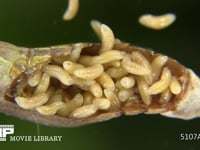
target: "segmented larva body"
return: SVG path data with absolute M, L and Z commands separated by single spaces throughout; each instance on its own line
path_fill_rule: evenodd
M 76 71 L 78 69 L 84 68 L 84 66 L 73 62 L 71 61 L 66 61 L 63 63 L 63 67 L 68 73 L 73 74 L 75 70 Z
M 126 77 L 121 78 L 120 83 L 123 88 L 129 89 L 133 87 L 134 87 L 135 83 L 135 79 L 134 78 L 130 76 L 131 77 L 127 76 L 124 76 Z
M 90 86 L 90 92 L 96 97 L 102 97 L 103 93 L 101 85 L 98 83 L 94 83 L 94 84 Z
M 138 20 L 140 24 L 146 27 L 157 30 L 160 30 L 165 28 L 172 24 L 176 19 L 176 18 L 175 14 L 169 13 L 167 14 L 165 14 L 157 16 L 149 14 L 147 14 L 140 16 Z
M 114 35 L 111 29 L 106 25 L 102 24 L 100 27 L 101 36 L 102 44 L 100 52 L 109 51 L 107 50 L 112 50 L 114 43 Z
M 146 67 L 143 62 L 144 60 L 139 57 L 136 56 L 135 58 L 135 62 L 134 60 L 133 62 L 129 56 L 125 56 L 123 60 L 122 61 L 122 67 L 128 72 L 132 74 L 141 75 L 146 75 L 150 73 L 150 70 L 147 68 Z
M 66 20 L 70 20 L 74 18 L 78 11 L 79 5 L 79 0 L 69 0 L 69 2 L 68 7 L 63 16 L 63 19 Z
M 45 105 L 37 107 L 36 110 L 37 111 L 42 114 L 45 115 L 54 115 L 61 107 L 62 109 L 62 107 L 64 104 L 64 102 L 60 101 L 56 101 L 58 102 L 54 102 L 48 105 Z
M 70 101 L 65 103 L 62 108 L 58 110 L 58 114 L 62 116 L 67 116 L 72 113 L 75 109 L 79 108 L 83 103 L 83 96 L 79 94 L 78 94 L 74 96 Z
M 149 87 L 148 92 L 150 94 L 158 94 L 165 91 L 169 86 L 170 85 L 171 77 L 171 73 L 169 69 L 168 68 L 164 68 L 162 73 L 161 76 L 160 80 L 154 83 Z
M 90 67 L 78 69 L 73 72 L 74 75 L 82 79 L 91 80 L 95 79 L 100 76 L 103 72 L 103 66 L 99 64 L 95 65 L 94 65 Z
M 42 93 L 46 92 L 49 86 L 50 82 L 50 76 L 48 74 L 44 73 L 43 74 L 40 80 L 40 81 L 37 86 L 35 90 L 34 95 L 37 95 L 38 93 Z
M 142 79 L 144 78 L 138 77 L 137 78 L 137 83 L 139 92 L 143 101 L 146 105 L 150 105 L 151 103 L 152 98 L 151 97 L 148 91 L 149 89 L 148 84 Z
M 41 71 L 37 71 L 34 75 L 30 76 L 28 80 L 28 84 L 33 87 L 36 86 L 37 86 L 38 82 L 39 83 L 42 73 Z
M 103 88 L 108 89 L 113 89 L 114 91 L 115 86 L 114 82 L 110 76 L 105 72 L 101 74 L 97 79 L 97 80 L 101 85 Z
M 21 97 L 19 96 L 15 98 L 16 103 L 21 107 L 25 109 L 32 109 L 40 106 L 44 104 L 48 101 L 49 96 L 45 93 L 40 93 L 42 94 L 39 94 L 35 96 L 29 98 L 27 97 Z
M 45 68 L 44 72 L 45 70 L 45 74 L 46 72 L 49 76 L 57 78 L 59 81 L 65 85 L 71 85 L 73 82 L 72 78 L 69 74 L 68 72 L 67 72 L 62 68 L 58 66 L 54 65 L 49 65 Z

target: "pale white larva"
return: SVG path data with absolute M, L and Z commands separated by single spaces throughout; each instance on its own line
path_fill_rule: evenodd
M 79 5 L 79 0 L 69 0 L 68 8 L 66 10 L 63 16 L 64 21 L 65 20 L 69 20 L 73 19 L 76 15 L 78 11 Z
M 160 30 L 165 28 L 171 25 L 176 19 L 176 15 L 171 13 L 167 13 L 169 14 L 158 15 L 158 16 L 150 14 L 145 14 L 141 16 L 140 16 L 138 20 L 140 24 L 146 27 L 156 30 Z

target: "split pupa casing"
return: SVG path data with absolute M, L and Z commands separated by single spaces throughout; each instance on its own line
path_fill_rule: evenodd
M 162 105 L 157 103 L 157 98 L 154 96 L 152 104 L 148 105 L 141 103 L 135 103 L 129 102 L 121 104 L 115 109 L 105 112 L 99 113 L 87 118 L 81 119 L 73 119 L 61 117 L 56 115 L 50 116 L 45 116 L 40 114 L 33 110 L 26 110 L 21 108 L 15 103 L 13 101 L 7 100 L 7 97 L 14 96 L 11 94 L 15 93 L 15 90 L 19 88 L 27 81 L 27 76 L 33 74 L 36 70 L 44 68 L 47 64 L 54 61 L 58 59 L 68 59 L 68 55 L 70 55 L 78 47 L 82 49 L 82 54 L 86 54 L 95 55 L 100 48 L 100 44 L 92 43 L 83 43 L 67 45 L 54 46 L 46 48 L 30 48 L 18 47 L 8 43 L 0 42 L 0 85 L 1 83 L 0 91 L 0 112 L 10 115 L 15 116 L 19 118 L 29 120 L 47 125 L 53 126 L 64 127 L 72 127 L 101 121 L 108 120 L 112 118 L 117 117 L 123 114 L 128 115 L 135 115 L 140 113 L 153 114 L 160 114 L 169 117 L 184 119 L 190 119 L 195 118 L 200 116 L 200 83 L 199 78 L 194 72 L 178 63 L 176 60 L 169 58 L 166 65 L 176 77 L 181 78 L 181 84 L 182 92 L 174 97 L 167 103 Z M 137 51 L 141 53 L 151 62 L 156 56 L 160 55 L 150 50 L 133 46 L 131 46 L 127 43 L 119 43 L 114 45 L 114 49 L 128 52 Z

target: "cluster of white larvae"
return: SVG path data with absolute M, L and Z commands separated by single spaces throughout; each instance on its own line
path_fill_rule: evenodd
M 121 41 L 115 39 L 113 32 L 109 27 L 97 21 L 92 21 L 91 24 L 101 41 L 101 47 L 98 55 L 94 56 L 86 55 L 81 55 L 81 44 L 76 44 L 77 48 L 70 54 L 70 59 L 62 62 L 62 66 L 50 64 L 45 67 L 43 71 L 38 71 L 28 79 L 28 85 L 36 88 L 31 96 L 19 96 L 15 98 L 16 103 L 22 108 L 27 109 L 34 109 L 43 115 L 52 115 L 56 114 L 64 117 L 77 118 L 83 118 L 91 116 L 101 111 L 108 111 L 117 105 L 130 101 L 140 101 L 147 105 L 152 104 L 152 95 L 160 94 L 160 98 L 159 103 L 161 104 L 169 102 L 173 94 L 178 95 L 181 91 L 181 87 L 180 83 L 176 77 L 172 75 L 169 69 L 165 65 L 168 60 L 168 57 L 160 55 L 155 58 L 152 62 L 149 62 L 146 57 L 142 55 L 139 51 L 134 51 L 130 53 L 114 49 L 113 48 L 114 43 Z M 61 85 L 59 89 L 55 89 L 50 82 L 50 78 L 53 78 L 59 81 Z M 77 93 L 72 97 L 69 96 L 71 92 Z

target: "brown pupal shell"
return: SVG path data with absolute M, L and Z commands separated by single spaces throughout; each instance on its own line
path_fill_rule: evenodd
M 122 102 L 116 102 L 116 106 L 111 108 L 107 111 L 98 111 L 94 115 L 84 118 L 69 118 L 56 115 L 49 116 L 43 115 L 32 109 L 24 109 L 19 107 L 12 98 L 20 94 L 24 94 L 23 88 L 27 83 L 27 78 L 37 70 L 43 70 L 50 63 L 60 64 L 64 61 L 70 60 L 70 56 L 77 47 L 77 44 L 55 46 L 47 48 L 35 48 L 33 49 L 17 47 L 6 43 L 0 42 L 0 69 L 4 68 L 4 70 L 0 70 L 0 83 L 2 83 L 3 79 L 7 79 L 9 84 L 1 84 L 0 90 L 0 112 L 23 119 L 51 126 L 62 127 L 72 127 L 108 120 L 119 116 L 123 114 L 128 115 L 135 115 L 140 113 L 153 114 L 160 114 L 169 117 L 173 117 L 183 119 L 191 119 L 200 116 L 200 80 L 193 72 L 182 65 L 170 57 L 164 66 L 170 70 L 172 75 L 178 79 L 181 85 L 181 91 L 178 95 L 173 95 L 168 103 L 160 104 L 159 101 L 160 95 L 152 95 L 152 102 L 147 106 L 141 99 Z M 113 49 L 132 54 L 133 51 L 141 53 L 149 62 L 152 62 L 156 57 L 161 55 L 150 50 L 134 46 L 131 46 L 127 43 L 120 42 L 113 45 Z M 101 50 L 101 45 L 94 43 L 78 43 L 82 50 L 81 51 L 81 55 L 95 56 Z M 83 90 L 87 89 L 90 84 L 90 81 L 85 82 L 79 79 Z M 5 70 L 5 61 L 9 61 L 10 65 L 9 70 Z M 7 48 L 10 52 L 10 56 L 4 54 Z M 66 92 L 66 99 L 70 99 L 70 95 L 68 97 Z M 19 62 L 24 59 L 24 64 Z M 21 68 L 17 64 L 23 64 Z M 75 80 L 78 77 L 71 77 Z M 14 59 L 9 59 L 10 57 L 14 57 Z M 3 71 L 7 71 L 7 73 L 1 72 Z M 114 90 L 108 89 L 114 92 Z
M 189 83 L 187 86 L 187 88 L 184 94 L 181 98 L 179 102 L 178 102 L 176 106 L 176 110 L 174 111 L 168 111 L 160 114 L 169 117 L 185 119 L 185 120 L 194 118 L 199 117 L 200 117 L 200 81 L 198 76 L 190 69 L 188 69 L 190 77 L 189 79 Z

